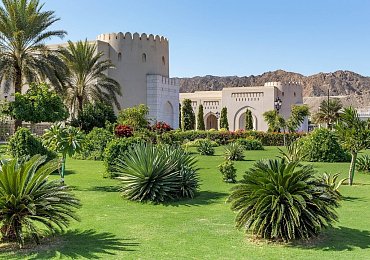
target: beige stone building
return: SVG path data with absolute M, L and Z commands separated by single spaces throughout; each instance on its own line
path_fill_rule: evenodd
M 267 131 L 268 127 L 263 117 L 264 112 L 275 109 L 275 101 L 279 98 L 281 101 L 281 107 L 278 112 L 286 119 L 291 115 L 291 105 L 303 105 L 302 88 L 301 84 L 296 83 L 268 82 L 263 86 L 249 87 L 225 88 L 221 91 L 197 91 L 193 93 L 180 93 L 180 103 L 185 99 L 191 99 L 193 110 L 197 115 L 199 106 L 202 103 L 204 111 L 204 120 L 206 129 L 219 129 L 219 116 L 223 107 L 227 108 L 227 113 L 229 129 L 233 131 L 245 128 L 245 112 L 247 108 L 252 111 L 254 130 Z M 307 131 L 307 121 L 301 127 L 302 131 Z
M 107 70 L 107 75 L 120 83 L 122 96 L 118 98 L 121 108 L 126 108 L 141 104 L 146 104 L 149 108 L 149 118 L 153 121 L 164 121 L 170 124 L 174 128 L 178 128 L 179 108 L 179 84 L 178 80 L 169 78 L 169 43 L 167 39 L 157 35 L 132 33 L 118 33 L 102 34 L 98 36 L 96 40 L 89 42 L 92 44 L 96 44 L 98 52 L 102 52 L 104 54 L 103 58 L 110 59 L 116 68 Z M 0 98 L 8 97 L 8 101 L 12 99 L 11 93 L 0 93 Z M 57 45 L 48 45 L 49 48 L 55 49 L 59 46 L 65 46 L 68 44 L 59 44 Z

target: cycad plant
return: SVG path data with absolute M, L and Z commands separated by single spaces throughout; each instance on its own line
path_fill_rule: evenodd
M 123 157 L 123 159 L 119 159 L 115 167 L 118 178 L 124 183 L 122 188 L 123 196 L 131 200 L 161 202 L 183 197 L 194 197 L 198 187 L 198 177 L 194 165 L 195 163 L 194 158 L 187 154 L 179 147 L 172 147 L 164 145 L 156 146 L 152 144 L 141 143 L 129 148 L 128 152 Z
M 232 192 L 228 200 L 231 204 L 231 209 L 237 212 L 236 221 L 237 228 L 245 228 L 257 237 L 267 239 L 288 241 L 294 239 L 309 238 L 318 235 L 322 229 L 327 227 L 338 218 L 335 210 L 339 205 L 339 199 L 336 193 L 326 184 L 319 178 L 315 177 L 315 172 L 312 166 L 308 165 L 304 166 L 299 166 L 298 162 L 288 162 L 284 160 L 270 160 L 257 162 L 254 167 L 247 171 L 243 179 L 240 184 L 232 188 Z
M 49 175 L 58 168 L 58 162 L 55 160 L 45 163 L 46 156 L 35 155 L 30 159 L 20 163 L 17 159 L 1 162 L 0 173 L 0 218 L 2 239 L 8 241 L 17 241 L 21 247 L 26 237 L 30 236 L 37 244 L 42 233 L 41 226 L 52 232 L 63 230 L 68 226 L 71 219 L 78 220 L 74 210 L 80 206 L 79 202 L 66 186 L 62 186 L 59 181 L 48 181 Z
M 233 142 L 229 144 L 228 144 L 225 148 L 224 156 L 226 160 L 238 161 L 243 160 L 244 156 L 244 146 L 237 142 Z
M 280 148 L 278 148 L 280 154 L 279 158 L 283 159 L 289 162 L 298 162 L 304 160 L 307 155 L 307 154 L 304 150 L 302 145 L 300 145 L 298 141 L 295 141 L 286 146 L 286 151 L 285 151 Z
M 357 158 L 357 162 L 356 167 L 358 171 L 365 172 L 370 172 L 370 156 L 366 154 Z

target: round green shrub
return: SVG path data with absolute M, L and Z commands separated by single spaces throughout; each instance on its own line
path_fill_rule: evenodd
M 317 236 L 322 230 L 338 219 L 336 209 L 339 205 L 340 198 L 336 192 L 319 178 L 311 165 L 300 166 L 298 162 L 288 162 L 284 160 L 270 160 L 266 161 L 259 161 L 250 169 L 246 173 L 238 185 L 232 188 L 232 192 L 228 200 L 231 204 L 232 210 L 237 212 L 236 221 L 237 228 L 245 228 L 258 238 L 287 241 L 297 239 L 306 239 Z
M 105 175 L 107 177 L 115 177 L 115 173 L 114 167 L 117 163 L 118 161 L 122 159 L 127 152 L 129 148 L 133 145 L 141 142 L 141 138 L 130 137 L 128 138 L 117 138 L 110 141 L 105 148 L 103 156 L 104 160 L 105 170 L 106 168 Z
M 340 144 L 337 137 L 334 132 L 324 128 L 318 128 L 311 133 L 307 136 L 302 138 L 298 141 L 298 145 L 302 146 L 302 152 L 306 155 L 305 160 L 312 162 L 345 162 L 350 161 L 350 155 L 344 149 Z
M 9 140 L 9 150 L 13 158 L 21 158 L 27 156 L 31 157 L 37 154 L 47 156 L 47 160 L 53 159 L 57 157 L 56 153 L 48 149 L 43 145 L 42 140 L 38 137 L 32 134 L 28 128 L 19 128 L 15 133 Z
M 197 147 L 197 151 L 202 155 L 214 155 L 215 151 L 215 149 L 214 149 L 211 141 L 207 139 L 206 139 L 199 142 L 199 146 Z
M 110 141 L 114 139 L 114 137 L 113 133 L 108 130 L 103 128 L 99 128 L 95 127 L 86 135 L 85 142 L 84 142 L 82 151 L 78 154 L 77 153 L 74 157 L 78 159 L 91 160 L 103 160 L 103 157 L 104 151 L 107 145 Z
M 264 148 L 261 141 L 256 139 L 246 138 L 244 139 L 237 139 L 237 142 L 243 146 L 245 150 L 264 150 Z
M 223 180 L 226 182 L 231 183 L 235 183 L 236 181 L 236 169 L 233 162 L 229 160 L 225 160 L 222 164 L 218 165 L 219 170 L 223 177 Z

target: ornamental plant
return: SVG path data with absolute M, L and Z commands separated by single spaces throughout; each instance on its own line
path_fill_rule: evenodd
M 225 150 L 224 155 L 226 160 L 239 161 L 243 160 L 244 156 L 244 147 L 240 144 L 236 142 L 232 142 L 225 147 Z
M 133 128 L 131 126 L 127 125 L 118 125 L 116 126 L 114 131 L 116 136 L 119 137 L 129 137 L 133 136 Z
M 195 128 L 195 115 L 191 104 L 191 100 L 189 99 L 185 99 L 182 104 L 181 109 L 181 128 L 183 131 L 190 130 L 194 130 Z
M 225 107 L 223 107 L 221 111 L 220 120 L 220 128 L 226 129 L 229 130 L 229 127 L 227 115 L 227 108 Z
M 71 192 L 66 186 L 62 185 L 56 180 L 48 180 L 51 174 L 59 168 L 57 159 L 46 163 L 46 156 L 36 155 L 26 161 L 21 162 L 15 159 L 0 162 L 0 219 L 2 240 L 5 241 L 17 242 L 22 247 L 26 238 L 30 238 L 39 244 L 40 240 L 40 236 L 45 234 L 40 227 L 46 228 L 49 232 L 54 233 L 68 227 L 71 219 L 79 220 L 74 211 L 80 207 L 80 202 Z
M 122 195 L 130 200 L 141 201 L 145 201 L 162 202 L 174 199 L 182 198 L 186 197 L 193 198 L 195 195 L 199 185 L 197 170 L 195 167 L 195 159 L 184 151 L 181 147 L 174 147 L 166 145 L 162 145 L 156 146 L 150 143 L 140 143 L 129 148 L 127 154 L 126 152 L 121 160 L 120 158 L 115 166 L 115 173 L 122 182 Z
M 202 155 L 214 155 L 215 150 L 212 143 L 209 139 L 204 139 L 199 141 L 199 146 L 197 147 L 197 151 Z
M 159 121 L 161 122 L 157 122 L 151 127 L 152 131 L 154 131 L 160 134 L 173 130 L 173 129 L 170 125 L 165 122 Z
M 366 154 L 361 156 L 360 156 L 357 158 L 356 165 L 357 170 L 361 172 L 365 172 L 369 173 L 370 171 L 370 156 Z
M 258 238 L 287 241 L 298 239 L 306 239 L 317 236 L 321 231 L 329 226 L 338 219 L 336 209 L 339 205 L 339 198 L 336 192 L 319 177 L 317 177 L 312 165 L 300 166 L 298 162 L 288 162 L 284 160 L 268 160 L 264 161 L 259 161 L 250 169 L 246 173 L 238 185 L 232 188 L 232 192 L 228 200 L 231 204 L 231 209 L 237 213 L 235 221 L 238 229 L 245 228 L 245 230 Z
M 221 174 L 222 174 L 223 180 L 225 182 L 231 183 L 235 183 L 236 181 L 236 168 L 234 167 L 234 163 L 230 160 L 225 160 L 222 164 L 218 165 L 218 168 Z
M 197 130 L 205 130 L 204 117 L 203 106 L 201 103 L 198 108 L 197 121 Z

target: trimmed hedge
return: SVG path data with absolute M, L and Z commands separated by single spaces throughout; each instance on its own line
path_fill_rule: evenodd
M 228 131 L 177 131 L 172 131 L 162 134 L 159 138 L 161 142 L 168 144 L 172 144 L 177 143 L 181 144 L 185 141 L 193 141 L 197 139 L 209 139 L 212 141 L 216 141 L 219 145 L 223 145 L 227 144 L 232 141 L 242 138 L 250 138 L 260 140 L 264 146 L 284 146 L 284 134 L 282 133 L 271 132 L 249 131 L 234 131 L 236 132 Z M 288 143 L 300 138 L 306 135 L 305 133 L 286 133 L 285 136 Z

